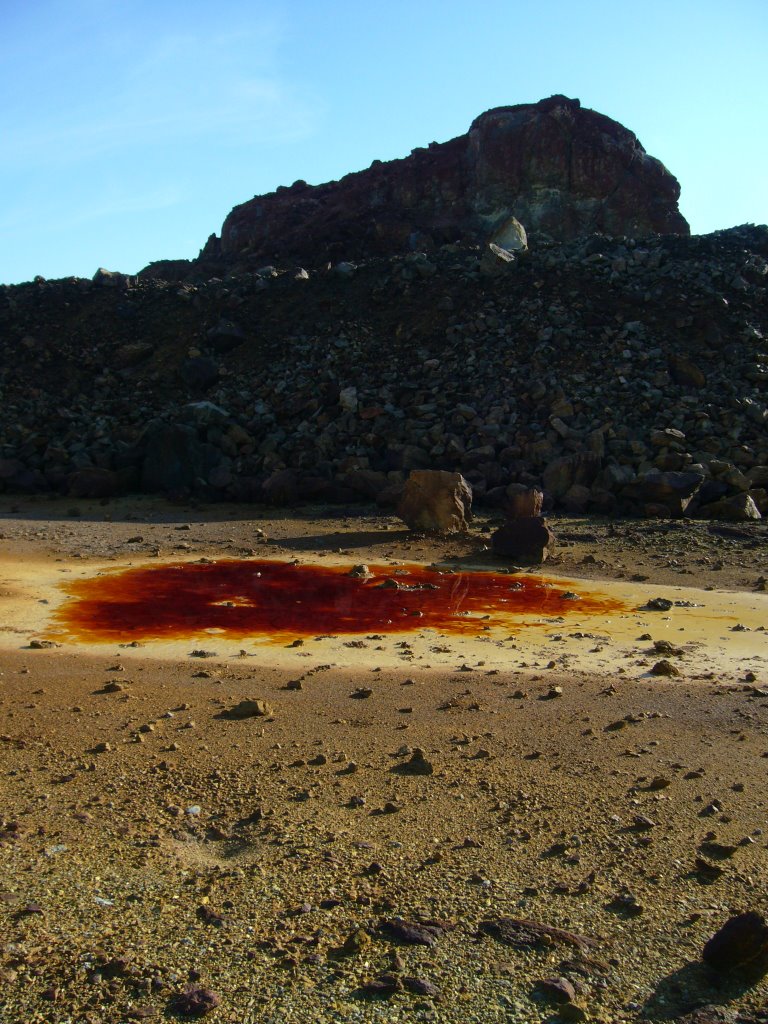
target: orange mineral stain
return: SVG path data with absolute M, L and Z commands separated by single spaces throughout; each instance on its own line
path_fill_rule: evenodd
M 524 617 L 602 617 L 628 609 L 624 602 L 593 593 L 576 594 L 543 577 L 486 572 L 450 572 L 416 565 L 370 566 L 370 576 L 353 576 L 349 567 L 309 565 L 267 560 L 230 560 L 174 563 L 137 567 L 70 582 L 62 586 L 69 597 L 54 614 L 54 626 L 80 641 L 174 640 L 209 630 L 228 639 L 301 637 L 322 634 L 396 633 L 430 629 L 457 635 L 480 635 L 485 627 L 509 627 Z

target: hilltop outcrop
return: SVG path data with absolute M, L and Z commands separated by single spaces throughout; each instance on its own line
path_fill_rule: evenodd
M 658 160 L 648 155 L 634 134 L 617 122 L 566 97 L 556 95 L 539 102 L 491 109 L 477 118 L 464 136 L 416 149 L 407 158 L 374 163 L 367 169 L 316 187 L 301 181 L 236 206 L 225 219 L 220 237 L 212 236 L 193 265 L 184 261 L 152 263 L 144 275 L 182 278 L 203 271 L 209 275 L 225 269 L 255 270 L 265 263 L 296 264 L 312 268 L 329 261 L 356 260 L 433 250 L 444 244 L 485 244 L 490 241 L 516 247 L 517 219 L 535 239 L 567 240 L 597 232 L 612 235 L 644 236 L 653 233 L 688 234 L 688 226 L 678 209 L 679 183 Z

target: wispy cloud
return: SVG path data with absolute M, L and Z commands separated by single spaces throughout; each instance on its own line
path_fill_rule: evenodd
M 222 146 L 271 146 L 306 137 L 316 129 L 318 108 L 288 82 L 276 67 L 274 30 L 268 23 L 245 29 L 208 34 L 190 31 L 163 33 L 139 50 L 125 52 L 124 40 L 116 48 L 113 67 L 109 67 L 110 45 L 102 43 L 92 69 L 73 85 L 70 96 L 66 79 L 61 84 L 62 102 L 49 102 L 55 97 L 17 95 L 0 116 L 0 133 L 4 140 L 0 156 L 0 168 L 45 167 L 52 162 L 70 166 L 102 156 L 195 143 Z M 77 78 L 79 70 L 70 71 Z
M 0 231 L 9 238 L 16 232 L 23 232 L 31 219 L 45 222 L 47 230 L 51 232 L 75 230 L 89 223 L 109 218 L 117 218 L 132 214 L 143 214 L 171 208 L 184 202 L 188 197 L 182 189 L 167 186 L 138 194 L 113 188 L 99 189 L 97 184 L 91 191 L 88 197 L 74 203 L 65 205 L 53 200 L 41 205 L 28 203 L 15 207 L 0 218 Z

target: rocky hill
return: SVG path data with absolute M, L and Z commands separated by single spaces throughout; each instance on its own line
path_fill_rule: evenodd
M 431 252 L 445 243 L 517 245 L 517 221 L 522 222 L 534 241 L 565 240 L 597 232 L 613 235 L 643 236 L 653 233 L 688 233 L 688 225 L 678 210 L 679 184 L 660 162 L 647 154 L 633 133 L 604 115 L 581 107 L 579 100 L 555 96 L 539 102 L 492 109 L 475 119 L 467 134 L 442 144 L 432 143 L 397 161 L 375 161 L 367 170 L 347 175 L 339 181 L 316 186 L 300 181 L 234 207 L 224 222 L 220 237 L 212 235 L 197 261 L 166 261 L 148 266 L 144 275 L 172 279 L 254 270 L 269 262 L 317 267 L 328 261 L 357 260 L 417 251 Z
M 183 283 L 100 273 L 92 280 L 42 281 L 0 289 L 0 480 L 7 491 L 108 495 L 127 489 L 284 504 L 307 500 L 390 502 L 413 467 L 459 469 L 472 484 L 478 501 L 502 507 L 511 486 L 542 484 L 551 504 L 575 510 L 744 517 L 768 511 L 768 228 L 745 226 L 700 237 L 592 235 L 562 242 L 540 242 L 508 263 L 484 247 L 450 244 L 420 252 L 339 263 L 329 269 L 297 271 L 292 263 Z

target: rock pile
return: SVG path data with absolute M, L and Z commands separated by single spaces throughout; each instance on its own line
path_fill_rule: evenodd
M 460 472 L 472 487 L 475 503 L 505 508 L 522 489 L 542 488 L 547 508 L 614 513 L 751 517 L 768 510 L 768 228 L 745 226 L 704 236 L 592 237 L 534 246 L 511 261 L 486 260 L 487 249 L 449 244 L 436 250 L 300 272 L 292 265 L 180 284 L 99 272 L 95 280 L 69 279 L 0 288 L 0 488 L 14 492 L 55 491 L 103 497 L 128 489 L 286 505 L 308 500 L 375 501 L 393 508 L 411 469 Z

